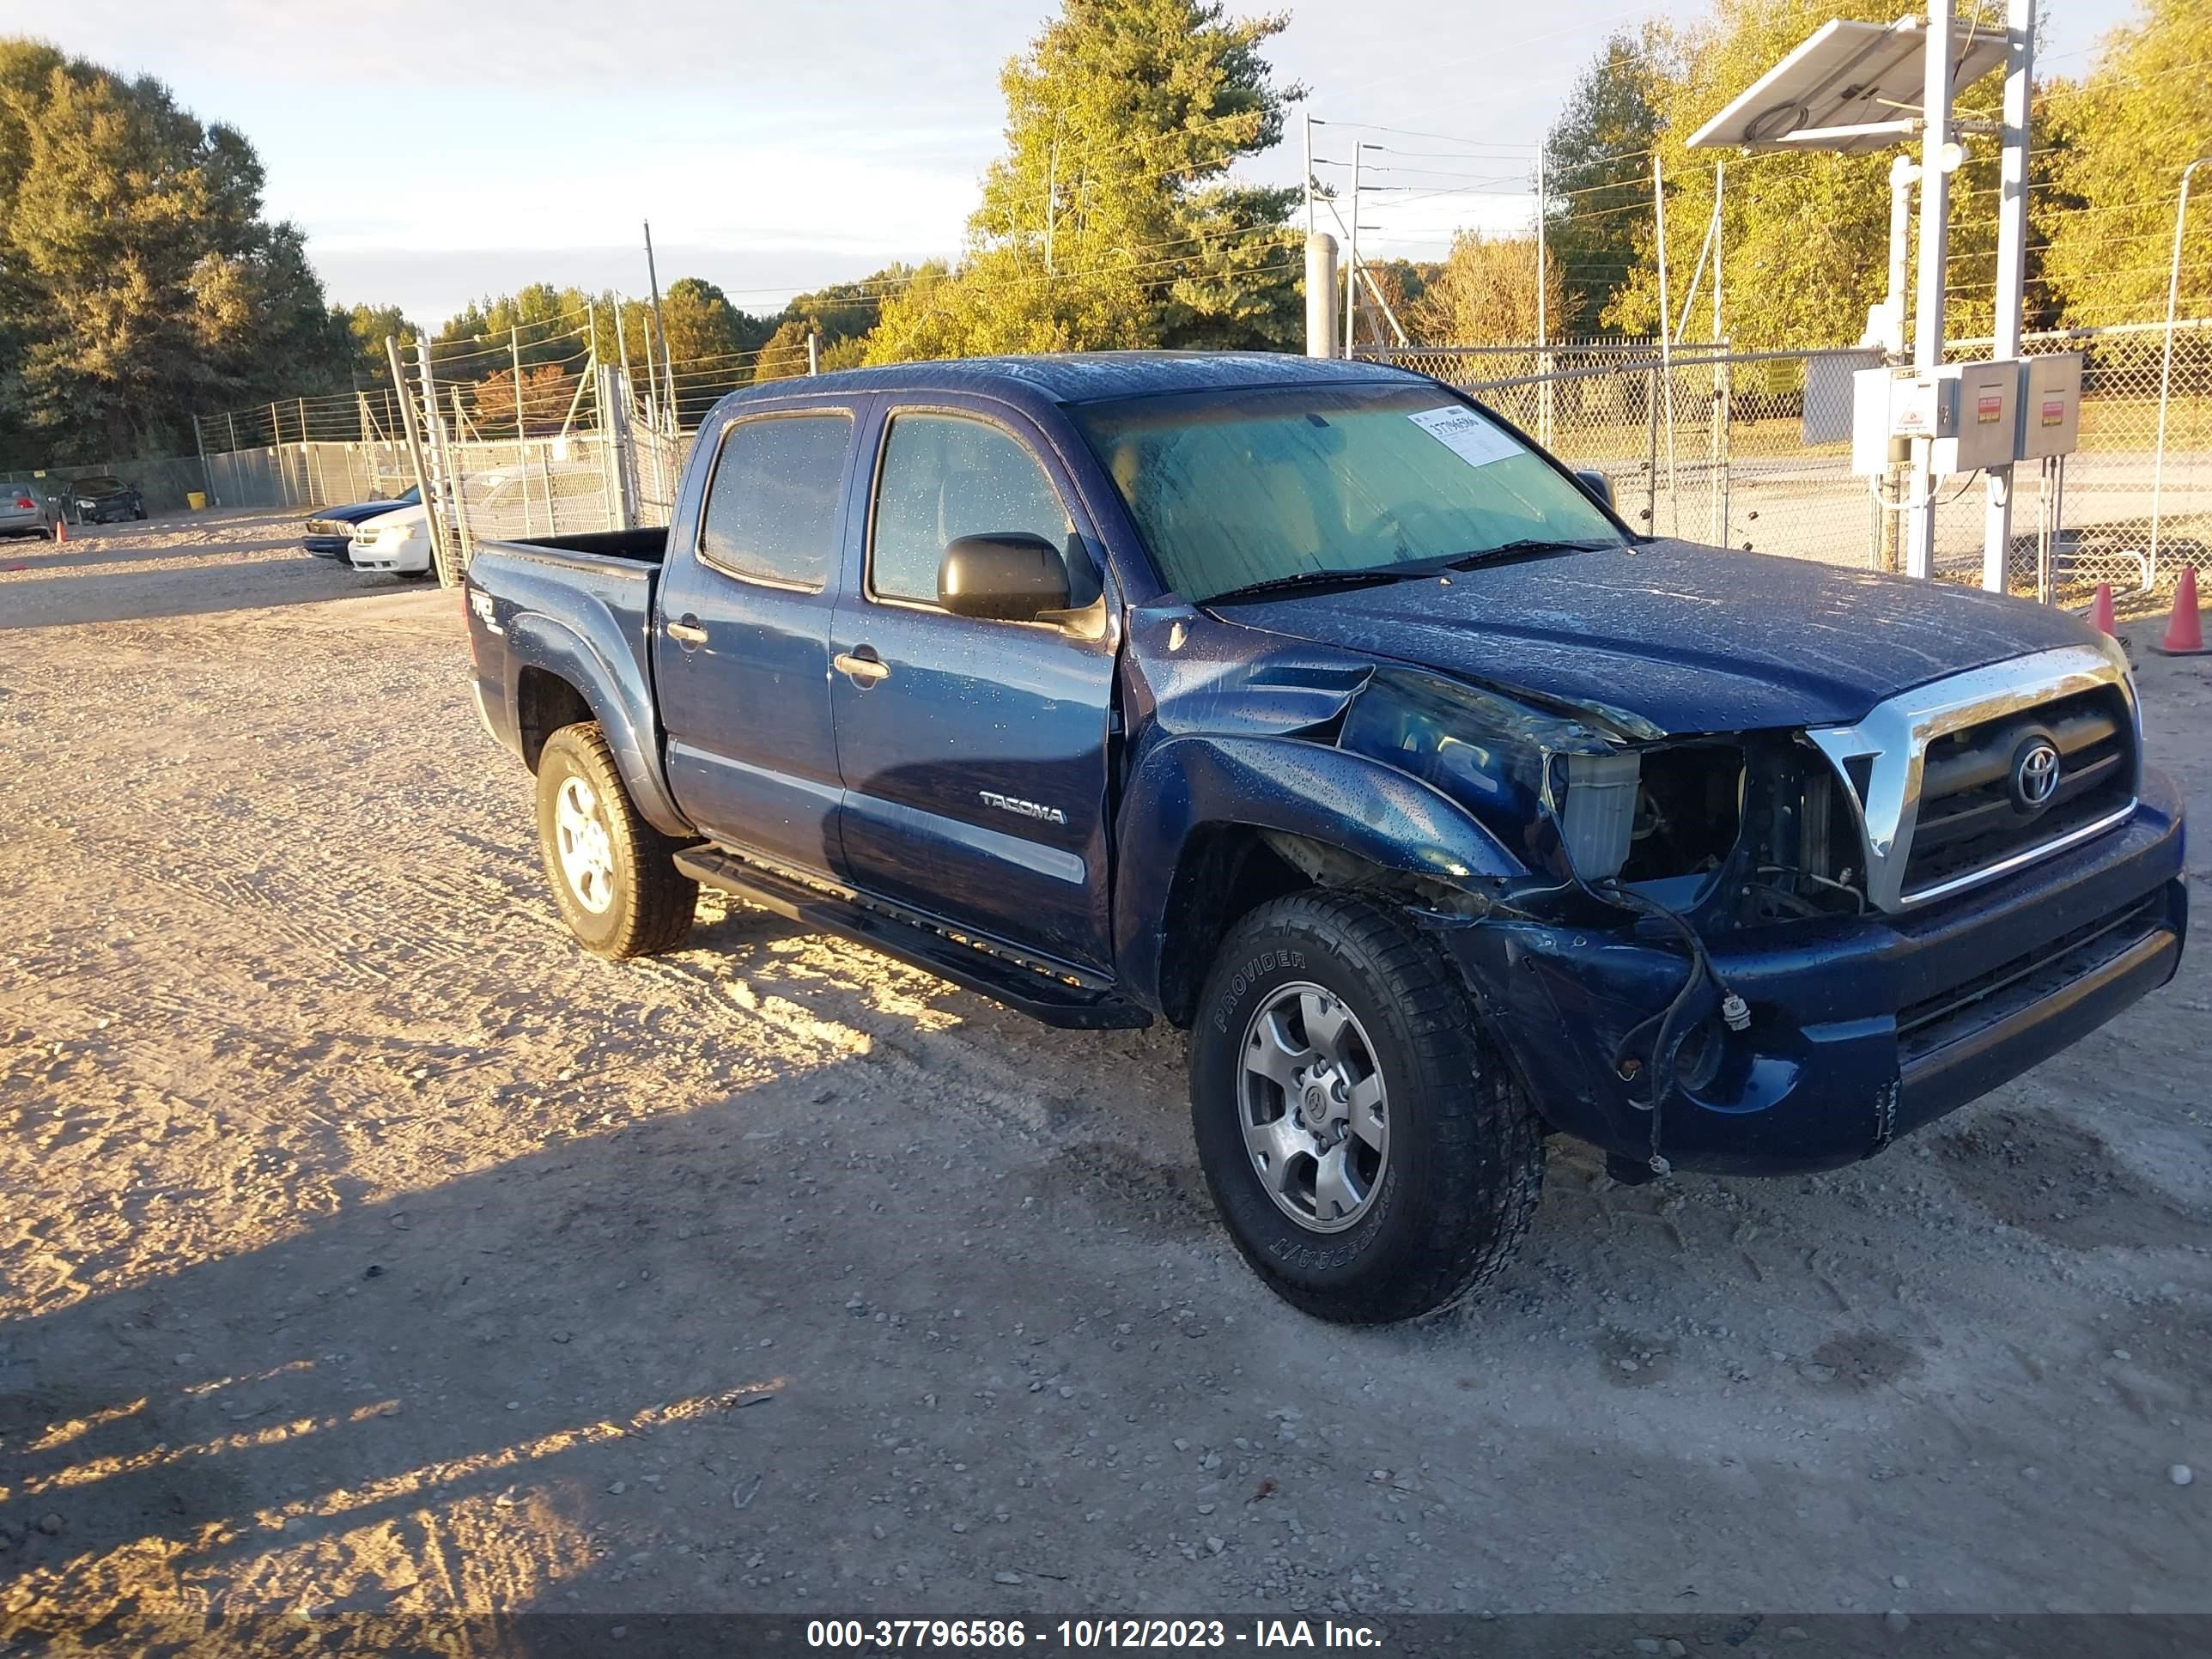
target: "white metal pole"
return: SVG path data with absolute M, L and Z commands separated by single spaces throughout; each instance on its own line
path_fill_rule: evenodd
M 1335 325 L 1337 243 L 1328 234 L 1316 231 L 1310 234 L 1305 248 L 1305 290 L 1307 356 L 1323 358 L 1335 356 L 1336 329 Z
M 1919 223 L 1920 235 L 1918 281 L 1914 331 L 1915 368 L 1927 372 L 1941 366 L 1943 359 L 1944 293 L 1947 262 L 1949 173 L 1945 152 L 1950 140 L 1952 0 L 1929 0 L 1929 21 L 1925 45 Z M 1923 579 L 1932 576 L 1935 525 L 1930 439 L 1914 439 L 1905 551 L 1907 574 Z
M 819 337 L 817 332 L 810 331 L 807 338 L 807 374 L 811 377 L 819 374 Z
M 1883 343 L 1893 362 L 1901 359 L 1905 350 L 1910 257 L 1910 237 L 1912 203 L 1911 188 L 1919 177 L 1919 168 L 1908 156 L 1899 155 L 1893 160 L 1890 172 L 1891 205 Z
M 2146 567 L 2145 587 L 2154 583 L 2160 544 L 2163 462 L 2165 458 L 2172 360 L 2180 271 L 2191 176 L 2197 168 L 2212 162 L 2212 155 L 2192 160 L 2182 170 L 2171 263 L 2160 387 L 2150 519 L 2148 559 Z
M 2002 362 L 2019 357 L 2023 316 L 2035 0 L 2007 0 L 2008 53 L 2002 111 L 2002 139 L 1992 360 Z M 1990 592 L 2004 592 L 2008 586 L 2015 467 L 2010 464 L 1986 470 L 1982 586 Z

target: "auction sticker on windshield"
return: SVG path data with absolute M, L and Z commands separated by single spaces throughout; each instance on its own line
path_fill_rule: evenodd
M 1471 410 L 1455 406 L 1413 413 L 1408 418 L 1474 466 L 1481 466 L 1526 453 L 1523 447 L 1501 430 Z

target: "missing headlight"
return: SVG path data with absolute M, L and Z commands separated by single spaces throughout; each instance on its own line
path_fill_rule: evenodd
M 1622 879 L 1633 882 L 1703 874 L 1717 868 L 1736 845 L 1741 829 L 1745 779 L 1744 752 L 1736 743 L 1684 743 L 1644 751 L 1631 847 L 1621 871 Z

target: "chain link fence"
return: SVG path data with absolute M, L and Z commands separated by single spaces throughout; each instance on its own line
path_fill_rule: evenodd
M 1887 361 L 1879 349 L 1856 347 L 1763 353 L 1638 340 L 1558 346 L 1369 349 L 1361 355 L 1429 374 L 1470 392 L 1536 437 L 1571 465 L 1605 473 L 1625 517 L 1657 533 L 1863 568 L 1894 568 L 1896 516 L 1877 497 L 1874 481 L 1851 472 L 1852 374 Z M 2039 333 L 2023 339 L 2022 356 L 2080 351 L 2085 359 L 2080 450 L 2060 465 L 2016 468 L 2009 584 L 2016 592 L 2068 592 L 2105 580 L 2149 586 L 2171 579 L 2184 562 L 2204 567 L 2212 542 L 2212 319 L 2174 328 L 2162 463 L 2158 438 L 2166 331 L 2162 324 Z M 1940 481 L 1935 505 L 1936 569 L 1942 576 L 1978 581 L 1984 538 L 1984 492 L 1976 476 Z M 1953 362 L 1986 356 L 1989 340 L 1953 342 Z

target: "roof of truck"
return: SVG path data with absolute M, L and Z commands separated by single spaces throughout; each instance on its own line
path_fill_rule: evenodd
M 998 356 L 924 362 L 833 372 L 805 381 L 805 392 L 912 391 L 1006 391 L 1018 387 L 1064 404 L 1139 395 L 1290 385 L 1344 383 L 1413 378 L 1407 372 L 1373 362 L 1258 352 L 1131 351 Z M 787 380 L 763 383 L 751 389 L 752 395 L 790 394 L 803 390 L 800 383 Z

